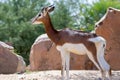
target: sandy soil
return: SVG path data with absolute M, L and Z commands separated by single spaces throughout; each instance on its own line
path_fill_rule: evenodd
M 46 71 L 32 72 L 21 74 L 10 74 L 8 75 L 0 74 L 0 80 L 61 80 L 61 72 L 58 70 L 53 70 L 51 71 Z M 99 71 L 92 71 L 78 70 L 71 70 L 70 73 L 70 80 L 99 80 L 99 79 L 101 76 Z M 112 71 L 112 80 L 120 80 L 120 71 Z

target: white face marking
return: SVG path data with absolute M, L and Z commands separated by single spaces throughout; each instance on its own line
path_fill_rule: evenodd
M 31 24 L 41 24 L 43 22 L 36 21 Z

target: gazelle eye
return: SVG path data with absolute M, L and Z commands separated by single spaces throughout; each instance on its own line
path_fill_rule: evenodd
M 41 16 L 41 14 L 37 15 L 40 16 Z

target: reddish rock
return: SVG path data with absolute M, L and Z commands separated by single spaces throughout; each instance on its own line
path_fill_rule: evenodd
M 23 69 L 18 69 L 19 67 L 26 66 L 22 64 L 21 66 L 20 63 L 21 65 L 20 61 L 24 62 L 24 60 L 20 59 L 19 59 L 18 55 L 17 55 L 14 53 L 13 52 L 14 48 L 13 47 L 8 45 L 5 43 L 0 41 L 0 74 L 9 74 L 18 72 L 22 72 L 25 71 L 25 67 L 24 69 L 22 68 Z
M 30 57 L 30 69 L 34 71 L 35 70 L 42 70 L 55 69 L 59 69 L 60 67 L 60 57 L 58 56 L 60 56 L 56 49 L 55 48 L 55 47 L 48 37 L 46 35 L 42 35 L 38 37 L 34 43 L 31 48 Z
M 6 48 L 4 48 L 1 44 L 0 47 L 0 73 L 4 74 L 15 73 L 17 68 L 18 63 L 18 59 L 15 54 L 14 54 L 11 52 Z
M 101 36 L 102 36 L 106 39 L 107 43 L 106 53 L 106 57 L 105 55 L 107 61 L 110 63 L 112 69 L 116 70 L 120 70 L 120 10 L 112 8 L 109 8 L 103 18 L 99 19 L 101 20 L 97 22 L 96 25 L 96 33 Z
M 30 57 L 30 64 L 28 69 L 33 70 L 31 71 L 40 70 L 56 70 L 61 69 L 61 58 L 60 54 L 57 50 L 55 44 L 54 45 L 52 41 L 51 43 L 51 40 L 46 36 L 48 35 L 44 34 L 40 36 L 39 36 L 35 41 L 31 48 Z M 74 54 L 71 53 L 70 69 L 80 70 L 81 69 L 93 69 L 93 66 L 91 64 L 93 63 L 89 62 L 89 60 L 87 56 L 82 56 Z
M 16 73 L 21 73 L 25 72 L 26 68 L 26 64 L 22 56 L 18 55 L 15 56 L 18 58 L 18 63 L 16 71 Z

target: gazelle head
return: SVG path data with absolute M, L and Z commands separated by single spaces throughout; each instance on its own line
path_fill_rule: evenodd
M 50 6 L 42 8 L 42 10 L 40 10 L 40 12 L 33 18 L 32 19 L 32 24 L 39 24 L 43 23 L 46 18 L 47 18 L 48 13 L 53 11 L 55 7 L 53 6 L 55 5 L 50 5 Z

